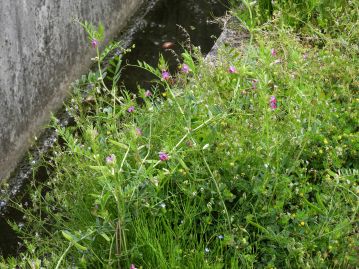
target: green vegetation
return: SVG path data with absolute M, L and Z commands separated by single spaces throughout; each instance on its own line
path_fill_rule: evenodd
M 259 1 L 258 5 L 245 2 L 242 9 L 233 2 L 233 15 L 251 34 L 245 49 L 221 47 L 216 64 L 208 63 L 194 47 L 183 53 L 184 64 L 178 73 L 168 77 L 165 59 L 161 59 L 157 69 L 140 62 L 138 67 L 146 69 L 157 77 L 150 92 L 140 89 L 136 96 L 102 81 L 102 72 L 92 73 L 76 84 L 69 110 L 77 125 L 64 128 L 52 121 L 62 142 L 55 146 L 51 159 L 43 163 L 51 173 L 49 181 L 42 183 L 34 181 L 32 193 L 32 208 L 25 210 L 27 225 L 21 229 L 15 225 L 24 238 L 27 251 L 18 258 L 0 262 L 0 268 L 15 268 L 16 263 L 25 268 L 87 268 L 130 268 L 131 264 L 139 268 L 356 268 L 358 259 L 359 127 L 358 65 L 358 4 L 354 1 L 322 1 Z M 120 59 L 116 58 L 107 72 L 111 80 L 118 80 Z M 86 24 L 92 43 L 98 32 Z M 96 46 L 98 54 L 98 59 L 103 59 Z

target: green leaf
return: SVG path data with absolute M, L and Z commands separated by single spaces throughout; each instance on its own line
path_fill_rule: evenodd
M 75 242 L 75 238 L 70 232 L 66 230 L 62 230 L 61 232 L 65 239 L 71 242 Z
M 61 232 L 65 239 L 72 243 L 73 243 L 74 246 L 80 250 L 85 251 L 88 249 L 86 247 L 81 245 L 78 243 L 77 243 L 79 240 L 76 236 L 72 234 L 68 231 L 66 230 L 62 230 Z
M 99 234 L 108 242 L 110 242 L 110 238 L 104 233 Z
M 97 32 L 98 36 L 98 39 L 102 41 L 104 38 L 104 33 L 105 29 L 102 23 L 100 22 L 98 26 Z
M 183 160 L 180 158 L 178 158 L 178 160 L 181 165 L 185 170 L 189 171 L 190 170 Z
M 109 139 L 108 141 L 113 144 L 117 146 L 126 150 L 128 149 L 128 146 L 122 143 Z
M 74 246 L 80 250 L 85 251 L 88 249 L 86 247 L 79 244 L 80 243 L 75 242 L 74 245 Z
M 90 166 L 88 167 L 94 170 L 104 172 L 108 171 L 108 167 L 104 166 Z

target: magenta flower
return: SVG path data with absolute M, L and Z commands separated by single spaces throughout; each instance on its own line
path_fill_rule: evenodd
M 135 110 L 134 106 L 130 106 L 127 110 L 130 114 L 131 113 L 135 111 Z
M 188 65 L 187 64 L 183 64 L 181 70 L 183 73 L 188 74 L 190 70 Z
M 136 128 L 135 131 L 137 136 L 142 136 L 142 134 L 143 134 L 141 129 L 140 128 Z
M 147 90 L 144 95 L 146 96 L 144 97 L 148 97 L 152 96 L 152 95 L 151 91 Z
M 106 164 L 112 165 L 111 164 L 115 163 L 116 159 L 116 156 L 114 154 L 110 154 L 112 155 L 107 156 L 105 160 L 106 162 Z
M 277 53 L 275 49 L 273 47 L 271 50 L 271 54 L 273 57 L 277 56 Z
M 228 70 L 229 73 L 236 73 L 236 68 L 234 66 L 230 66 Z
M 162 72 L 162 77 L 165 81 L 166 80 L 170 79 L 170 75 L 168 71 L 164 70 Z
M 272 109 L 276 109 L 277 107 L 277 100 L 275 96 L 271 96 L 270 101 L 270 106 Z
M 159 152 L 159 159 L 162 161 L 167 161 L 169 158 L 168 154 L 167 154 L 164 152 Z
M 98 41 L 96 39 L 92 39 L 91 44 L 93 48 L 96 48 L 98 45 Z

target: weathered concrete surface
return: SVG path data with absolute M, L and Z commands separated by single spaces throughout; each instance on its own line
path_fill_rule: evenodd
M 219 61 L 221 61 L 220 56 L 220 49 L 227 46 L 236 49 L 237 52 L 243 52 L 247 50 L 247 48 L 250 36 L 249 32 L 244 28 L 242 26 L 238 20 L 234 17 L 230 16 L 224 16 L 222 19 L 222 32 L 221 34 L 210 51 L 206 56 L 206 61 L 214 65 Z
M 33 139 L 34 135 L 39 133 L 49 118 L 51 112 L 59 108 L 68 92 L 70 83 L 87 71 L 90 65 L 90 59 L 94 54 L 94 50 L 90 47 L 84 32 L 78 24 L 74 23 L 73 19 L 87 20 L 95 24 L 101 21 L 106 27 L 107 40 L 121 29 L 144 0 L 7 0 L 0 0 L 0 28 L 2 32 L 0 36 L 0 180 L 6 178 L 26 151 Z

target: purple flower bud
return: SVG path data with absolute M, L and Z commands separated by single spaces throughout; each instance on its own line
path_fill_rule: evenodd
M 254 91 L 257 87 L 258 80 L 257 79 L 253 79 L 252 82 L 252 88 Z
M 165 81 L 166 80 L 170 79 L 170 75 L 168 71 L 164 70 L 162 72 L 162 77 Z
M 92 39 L 91 44 L 93 48 L 96 48 L 98 45 L 98 41 L 96 39 Z
M 147 90 L 144 95 L 146 96 L 144 97 L 148 97 L 152 96 L 152 95 L 151 91 Z
M 190 70 L 188 65 L 187 64 L 183 64 L 181 70 L 183 73 L 188 74 Z
M 270 101 L 270 106 L 272 109 L 276 109 L 277 107 L 277 101 L 275 96 L 271 96 Z
M 109 165 L 114 163 L 116 160 L 116 156 L 114 154 L 110 154 L 112 155 L 107 156 L 105 160 L 107 165 L 108 163 Z
M 271 54 L 273 57 L 277 56 L 277 53 L 275 49 L 273 47 L 271 50 Z
M 127 110 L 130 114 L 131 113 L 135 111 L 135 110 L 134 106 L 130 106 Z
M 230 66 L 228 70 L 228 72 L 234 74 L 232 73 L 236 73 L 236 68 L 234 66 Z
M 162 161 L 167 161 L 169 158 L 168 154 L 167 154 L 164 152 L 159 152 L 159 159 Z
M 135 131 L 137 136 L 142 136 L 142 130 L 140 128 L 136 128 Z

